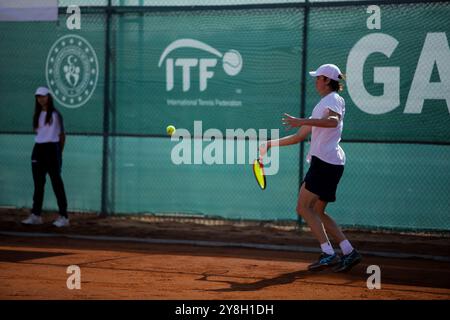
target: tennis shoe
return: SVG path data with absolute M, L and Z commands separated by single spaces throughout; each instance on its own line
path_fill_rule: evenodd
M 362 258 L 362 257 L 355 249 L 350 253 L 341 257 L 341 262 L 334 268 L 333 269 L 334 272 L 346 272 L 348 271 L 356 265 L 361 262 Z
M 59 216 L 53 223 L 54 226 L 59 227 L 66 227 L 70 226 L 69 219 L 65 217 L 61 216 Z
M 26 219 L 21 221 L 22 224 L 27 225 L 39 225 L 43 224 L 42 218 L 39 216 L 34 214 L 30 214 L 30 216 Z
M 335 253 L 331 255 L 324 253 L 322 253 L 319 258 L 316 262 L 308 266 L 308 270 L 311 271 L 320 271 L 329 267 L 335 266 L 336 265 L 340 263 L 340 261 L 339 256 Z

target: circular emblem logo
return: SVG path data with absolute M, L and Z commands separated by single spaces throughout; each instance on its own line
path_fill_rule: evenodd
M 98 62 L 96 54 L 93 48 L 88 41 L 81 37 L 76 35 L 67 35 L 60 38 L 54 43 L 49 52 L 46 63 L 46 74 L 47 84 L 55 99 L 62 105 L 69 108 L 77 108 L 85 104 L 90 98 L 95 90 L 98 78 Z

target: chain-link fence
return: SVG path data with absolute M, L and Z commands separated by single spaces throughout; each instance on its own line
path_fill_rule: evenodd
M 229 219 L 274 220 L 294 220 L 299 185 L 308 165 L 304 160 L 309 143 L 280 149 L 279 173 L 268 177 L 268 189 L 263 192 L 256 186 L 250 164 L 236 164 L 237 140 L 216 138 L 214 151 L 222 156 L 224 164 L 207 165 L 201 157 L 212 141 L 191 140 L 190 164 L 175 165 L 171 157 L 176 143 L 165 134 L 166 125 L 172 124 L 195 134 L 194 121 L 201 121 L 201 134 L 212 127 L 225 134 L 228 129 L 279 129 L 282 136 L 287 135 L 281 123 L 282 113 L 308 117 L 319 98 L 308 72 L 325 63 L 336 63 L 348 76 L 342 96 L 346 99 L 346 114 L 342 145 L 347 155 L 347 165 L 335 202 L 327 209 L 342 225 L 415 230 L 450 230 L 450 116 L 450 52 L 448 44 L 450 5 L 444 2 L 397 3 L 378 2 L 380 28 L 370 29 L 377 12 L 368 10 L 369 1 L 189 1 L 59 1 L 59 20 L 55 22 L 0 22 L 0 87 L 2 98 L 0 144 L 0 206 L 31 207 L 33 187 L 30 160 L 33 138 L 31 127 L 34 91 L 37 86 L 49 85 L 64 119 L 68 137 L 64 154 L 63 173 L 70 210 L 115 213 L 176 213 L 214 216 Z M 80 85 L 64 89 L 64 65 L 71 54 L 82 71 Z M 68 30 L 66 5 L 81 5 L 81 29 Z M 48 209 L 57 207 L 49 186 L 44 203 Z M 200 164 L 196 160 L 195 143 L 200 149 Z

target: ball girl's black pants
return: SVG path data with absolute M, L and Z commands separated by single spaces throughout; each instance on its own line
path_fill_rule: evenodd
M 67 217 L 67 201 L 63 182 L 61 177 L 62 157 L 62 150 L 59 142 L 55 143 L 52 142 L 48 143 L 36 143 L 33 149 L 32 156 L 32 169 L 34 184 L 34 192 L 32 213 L 36 215 L 40 215 L 42 211 L 44 193 L 44 189 L 46 181 L 46 175 L 49 175 L 56 198 L 59 210 L 59 214 L 62 216 Z

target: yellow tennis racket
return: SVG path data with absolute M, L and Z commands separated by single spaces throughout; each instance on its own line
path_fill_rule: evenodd
M 258 184 L 262 190 L 266 189 L 266 177 L 264 171 L 264 167 L 261 161 L 257 159 L 253 161 L 253 172 Z

